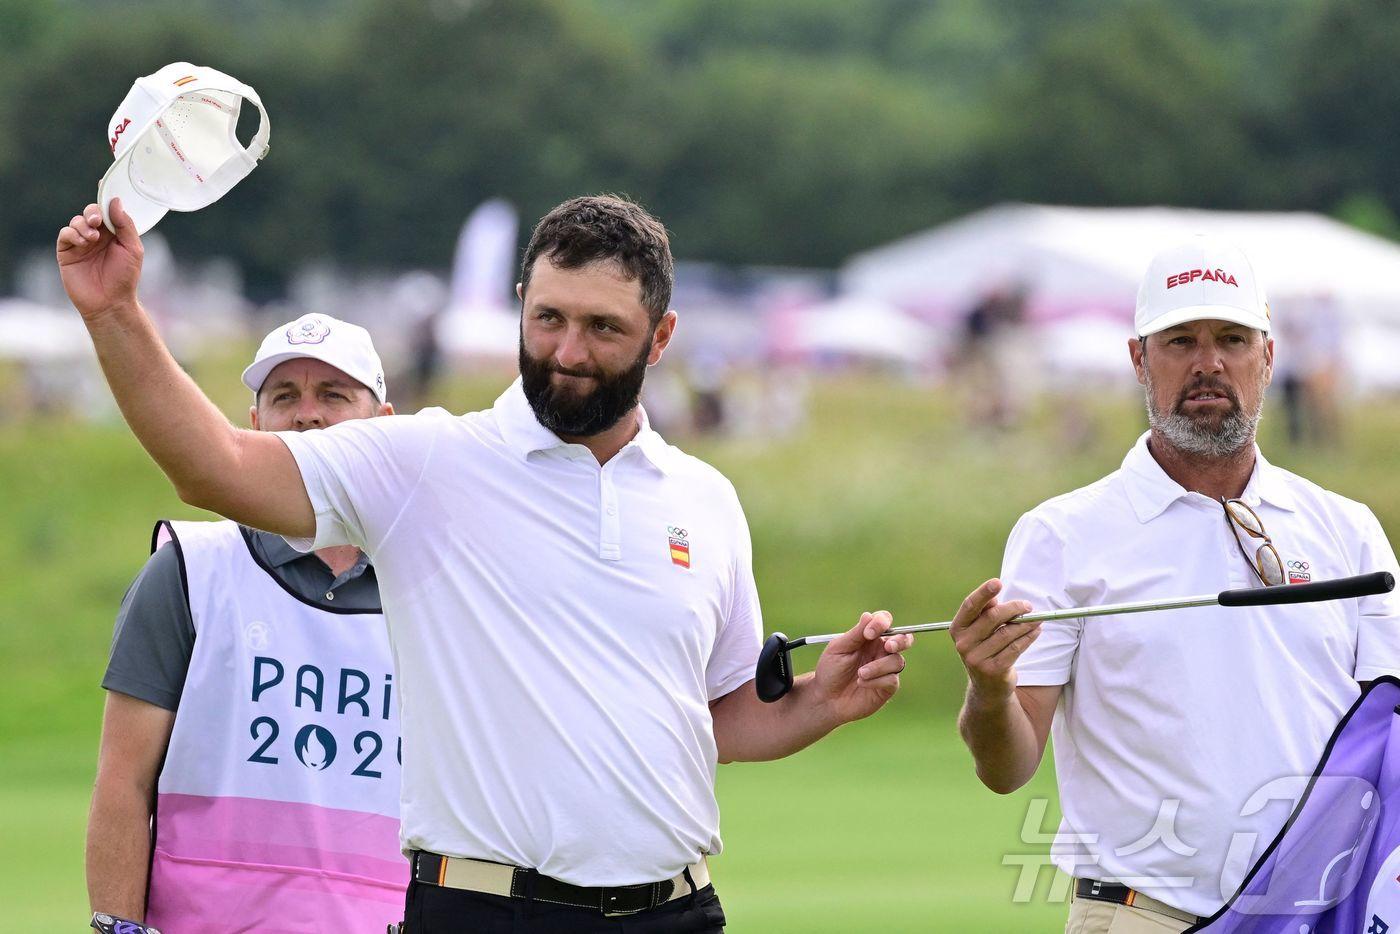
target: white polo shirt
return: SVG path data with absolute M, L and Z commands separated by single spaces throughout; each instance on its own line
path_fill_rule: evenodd
M 1275 780 L 1311 775 L 1329 734 L 1358 694 L 1357 682 L 1400 672 L 1400 596 L 1392 595 L 1295 606 L 1193 609 L 1047 623 L 1016 666 L 1019 686 L 1065 685 L 1051 729 L 1064 823 L 1053 851 L 1057 865 L 1071 875 L 1122 882 L 1190 913 L 1209 916 L 1234 892 L 1248 868 L 1281 828 L 1303 783 Z M 1184 489 L 1164 473 L 1149 451 L 1145 433 L 1117 471 L 1087 487 L 1047 501 L 1021 518 L 1009 538 L 1002 573 L 1006 599 L 1025 599 L 1038 609 L 1144 600 L 1260 586 L 1241 553 L 1219 502 Z M 1256 510 L 1295 583 L 1377 571 L 1398 572 L 1394 553 L 1371 510 L 1270 464 L 1256 451 L 1256 468 L 1242 497 Z
M 403 735 L 402 843 L 410 848 L 521 865 L 579 886 L 620 885 L 665 879 L 721 845 L 713 785 L 717 756 L 708 704 L 752 680 L 762 629 L 747 525 L 733 486 L 718 471 L 668 445 L 644 423 L 635 439 L 603 467 L 583 445 L 565 443 L 538 423 L 517 380 L 491 410 L 454 417 L 442 411 L 346 422 L 319 432 L 279 433 L 296 459 L 317 517 L 316 539 L 292 543 L 301 550 L 350 543 L 373 558 L 395 656 Z

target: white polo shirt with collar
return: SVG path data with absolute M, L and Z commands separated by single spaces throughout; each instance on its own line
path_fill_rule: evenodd
M 746 522 L 733 486 L 718 471 L 666 444 L 646 423 L 624 449 L 601 467 L 586 446 L 566 443 L 538 423 L 517 379 L 490 410 L 454 417 L 441 410 L 343 423 L 322 431 L 279 433 L 295 457 L 317 517 L 315 541 L 292 541 L 301 550 L 354 543 L 374 560 L 395 658 L 402 726 L 402 839 L 403 847 L 532 867 L 546 875 L 581 886 L 634 884 L 665 879 L 721 845 L 714 782 L 717 754 L 708 704 L 752 680 L 762 629 Z
M 1056 864 L 1069 875 L 1121 882 L 1189 913 L 1209 916 L 1235 891 L 1249 867 L 1282 827 L 1339 718 L 1358 695 L 1358 682 L 1400 672 L 1400 596 L 1393 594 L 1326 603 L 1248 608 L 1205 608 L 1047 623 L 1016 666 L 1019 686 L 1064 685 L 1051 731 L 1063 819 L 1052 853 Z M 1025 599 L 1038 609 L 1155 599 L 1261 586 L 1238 547 L 1221 503 L 1183 488 L 1164 473 L 1149 451 L 1145 433 L 1116 472 L 1089 486 L 1047 501 L 1022 517 L 1009 537 L 1002 572 L 1004 600 Z M 1385 534 L 1369 509 L 1268 463 L 1256 450 L 1256 466 L 1242 498 L 1256 510 L 1295 584 L 1377 571 L 1400 572 Z

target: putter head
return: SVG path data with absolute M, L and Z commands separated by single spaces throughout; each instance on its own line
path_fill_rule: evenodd
M 775 632 L 765 641 L 759 656 L 755 677 L 755 690 L 760 700 L 766 703 L 776 702 L 788 693 L 793 685 L 793 676 L 789 654 L 787 637 L 782 632 Z

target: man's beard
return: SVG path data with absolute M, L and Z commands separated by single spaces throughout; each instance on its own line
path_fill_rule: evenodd
M 1183 389 L 1168 413 L 1158 412 L 1155 406 L 1155 395 L 1149 369 L 1146 382 L 1146 407 L 1150 427 L 1167 442 L 1184 453 L 1205 457 L 1218 458 L 1234 455 L 1253 442 L 1262 413 L 1265 379 L 1261 373 L 1252 411 L 1244 411 L 1237 395 L 1221 383 L 1211 378 L 1199 378 Z M 1201 390 L 1208 390 L 1225 397 L 1233 407 L 1212 426 L 1213 418 L 1207 414 L 1192 416 L 1185 413 L 1184 408 L 1188 395 Z
M 572 370 L 560 368 L 549 359 L 537 360 L 529 355 L 522 340 L 519 347 L 519 364 L 524 392 L 537 419 L 542 425 L 560 436 L 585 437 L 599 434 L 611 428 L 638 404 L 652 342 L 649 338 L 635 361 L 621 372 L 609 374 L 601 370 Z M 596 382 L 590 393 L 580 394 L 571 387 L 557 387 L 550 378 L 555 373 L 578 377 L 592 377 Z

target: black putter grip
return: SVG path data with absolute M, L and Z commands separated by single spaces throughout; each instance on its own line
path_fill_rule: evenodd
M 1297 585 L 1285 585 L 1224 591 L 1219 594 L 1219 605 L 1224 606 L 1256 606 L 1318 602 L 1359 597 L 1390 592 L 1395 586 L 1394 576 L 1387 572 L 1376 572 L 1367 574 Z

